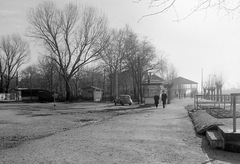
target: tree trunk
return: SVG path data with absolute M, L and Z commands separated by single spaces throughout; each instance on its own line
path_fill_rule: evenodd
M 113 85 L 112 72 L 110 70 L 110 99 L 112 102 L 113 94 Z
M 207 93 L 208 91 L 207 95 L 207 99 L 210 100 L 210 90 L 208 88 Z
M 75 96 L 75 100 L 79 99 L 78 98 L 78 80 L 76 78 L 75 89 L 75 93 L 76 91 Z
M 0 86 L 0 93 L 3 93 L 4 92 L 3 83 L 3 75 L 0 71 L 1 75 L 1 79 Z
M 220 86 L 219 90 L 220 88 L 220 102 L 222 102 L 222 86 Z
M 0 62 L 0 72 L 1 76 L 0 79 L 1 77 L 0 86 L 0 93 L 3 93 L 3 75 L 2 70 L 1 59 Z
M 104 68 L 103 81 L 103 87 L 102 85 L 103 90 L 102 95 L 102 100 L 104 100 L 105 94 L 105 70 Z
M 60 87 L 58 87 L 60 95 L 61 95 L 62 98 L 64 94 L 63 95 L 63 91 L 62 84 L 63 86 L 62 81 L 63 81 L 62 78 L 61 74 L 59 72 L 59 81 L 58 86 Z
M 134 78 L 133 76 L 135 83 L 134 85 L 136 89 L 136 97 L 139 105 L 140 101 L 140 95 L 139 97 L 140 94 L 139 81 L 138 73 L 134 73 Z
M 213 89 L 210 90 L 211 94 L 211 100 L 213 100 Z
M 118 74 L 116 70 L 115 73 L 115 91 L 116 95 L 115 95 L 117 99 L 119 97 L 119 93 L 117 92 L 119 92 L 118 88 L 119 90 L 118 85 Z
M 168 97 L 167 102 L 169 105 L 171 103 L 172 95 L 172 89 L 171 88 L 167 88 L 168 93 Z
M 66 79 L 65 78 L 66 88 L 66 99 L 67 101 L 70 100 L 71 96 L 71 89 L 69 83 L 70 80 Z
M 9 93 L 10 79 L 9 77 L 6 78 L 5 87 L 5 93 Z
M 136 81 L 135 83 L 134 73 L 132 74 L 133 84 L 133 88 L 134 94 L 134 98 L 136 98 L 136 86 L 135 88 L 136 84 L 135 86 Z
M 51 91 L 53 91 L 53 66 L 51 66 L 50 75 L 50 81 L 51 79 L 50 83 Z

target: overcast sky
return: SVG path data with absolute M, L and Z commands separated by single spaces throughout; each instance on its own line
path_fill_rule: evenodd
M 226 78 L 226 88 L 235 87 L 240 88 L 240 23 L 239 16 L 232 17 L 223 15 L 223 12 L 218 13 L 215 11 L 203 11 L 195 13 L 186 19 L 176 23 L 177 16 L 172 8 L 166 13 L 144 18 L 139 22 L 138 21 L 143 15 L 151 13 L 158 10 L 158 8 L 153 9 L 149 9 L 146 3 L 151 0 L 144 0 L 140 3 L 135 3 L 131 0 L 67 0 L 56 0 L 57 3 L 65 3 L 71 1 L 89 4 L 95 6 L 101 10 L 107 15 L 109 22 L 109 26 L 115 28 L 121 28 L 128 24 L 138 35 L 143 37 L 146 36 L 154 44 L 158 51 L 164 51 L 167 58 L 175 66 L 178 71 L 178 75 L 191 80 L 198 82 L 200 87 L 201 81 L 201 73 L 203 68 L 203 81 L 207 80 L 208 77 L 213 75 L 218 72 L 222 72 Z M 42 0 L 0 0 L 0 36 L 15 33 L 24 34 L 28 25 L 26 17 L 26 13 L 28 9 L 37 5 Z M 181 0 L 181 3 L 175 5 L 179 17 L 182 18 L 188 14 L 196 1 L 186 0 Z M 36 61 L 37 51 L 38 47 L 31 42 L 32 54 L 32 62 Z

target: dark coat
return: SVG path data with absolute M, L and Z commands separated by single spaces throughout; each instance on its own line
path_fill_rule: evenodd
M 167 94 L 166 93 L 162 93 L 162 100 L 163 104 L 166 104 Z
M 159 97 L 160 96 L 156 95 L 155 94 L 154 99 L 155 104 L 159 104 Z

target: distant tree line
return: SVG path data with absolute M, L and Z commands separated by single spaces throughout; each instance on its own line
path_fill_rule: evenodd
M 1 37 L 0 48 L 0 71 L 1 77 L 0 92 L 11 92 L 15 87 L 28 88 L 41 88 L 56 92 L 65 100 L 78 99 L 80 96 L 81 88 L 92 85 L 103 89 L 103 95 L 109 99 L 117 96 L 121 93 L 131 94 L 135 98 L 139 99 L 142 95 L 141 82 L 147 76 L 149 71 L 158 73 L 168 79 L 172 78 L 176 73 L 175 69 L 167 60 L 163 52 L 158 52 L 152 43 L 146 37 L 142 38 L 137 34 L 127 25 L 120 29 L 112 29 L 108 27 L 107 19 L 105 15 L 93 7 L 80 7 L 74 4 L 70 3 L 62 7 L 57 6 L 56 2 L 50 1 L 43 1 L 36 7 L 30 9 L 27 15 L 29 26 L 27 30 L 27 36 L 34 39 L 42 46 L 43 50 L 40 55 L 36 64 L 29 65 L 24 70 L 20 67 L 29 61 L 30 51 L 28 42 L 23 40 L 19 34 L 8 35 Z

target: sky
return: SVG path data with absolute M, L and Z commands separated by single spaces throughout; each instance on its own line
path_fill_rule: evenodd
M 178 1 L 175 5 L 176 13 L 173 8 L 162 14 L 146 17 L 139 19 L 144 15 L 153 13 L 160 10 L 160 8 L 149 8 L 148 4 L 151 0 L 143 0 L 139 3 L 134 3 L 133 0 L 56 0 L 56 3 L 63 4 L 70 2 L 85 4 L 94 6 L 105 13 L 108 19 L 109 26 L 113 28 L 122 28 L 127 24 L 141 37 L 147 37 L 153 44 L 159 52 L 164 52 L 168 61 L 174 65 L 178 72 L 179 76 L 198 82 L 200 89 L 201 85 L 201 81 L 205 82 L 208 78 L 213 76 L 218 73 L 222 73 L 225 78 L 225 83 L 224 88 L 228 89 L 233 87 L 240 88 L 240 45 L 240 15 L 231 16 L 224 13 L 211 10 L 196 12 L 186 19 L 177 22 L 177 18 L 184 18 L 196 4 L 197 1 L 185 0 Z M 28 26 L 27 16 L 27 12 L 31 7 L 35 7 L 42 0 L 0 0 L 0 36 L 10 35 L 13 33 L 18 33 L 25 37 L 26 30 Z M 37 57 L 40 50 L 39 46 L 34 42 L 30 40 L 31 50 L 31 63 L 37 62 Z

